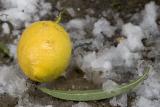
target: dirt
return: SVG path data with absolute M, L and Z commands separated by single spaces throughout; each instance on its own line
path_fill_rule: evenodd
M 3 107 L 15 107 L 16 104 L 17 106 L 18 100 L 18 99 L 7 94 L 4 94 L 0 95 L 0 106 Z
M 101 11 L 106 11 L 107 9 L 111 9 L 115 12 L 120 13 L 120 17 L 126 22 L 129 21 L 130 17 L 131 17 L 130 14 L 133 14 L 139 11 L 144 8 L 144 5 L 150 1 L 152 0 L 104 0 L 69 0 L 71 1 L 66 0 L 62 0 L 60 1 L 59 1 L 64 8 L 69 7 L 73 7 L 76 12 L 77 13 L 75 17 L 83 17 L 87 14 L 99 18 L 103 16 L 101 13 L 103 12 Z M 76 69 L 74 69 L 68 73 L 67 77 L 62 77 L 57 80 L 54 82 L 50 83 L 47 85 L 49 88 L 62 89 L 66 90 L 69 89 L 79 89 L 83 90 L 90 89 L 96 89 L 102 87 L 95 84 L 90 81 L 88 81 L 83 78 L 83 74 L 80 70 Z M 71 105 L 75 104 L 78 102 L 71 101 L 67 101 L 54 98 L 45 94 L 33 87 L 32 87 L 23 95 L 29 94 L 29 101 L 34 103 L 37 104 L 47 105 L 48 104 L 54 105 L 56 107 L 71 107 Z M 0 107 L 14 107 L 17 103 L 19 98 L 15 98 L 7 94 L 3 94 L 1 95 L 0 96 Z M 95 101 L 86 102 L 89 104 L 93 107 L 112 107 L 109 103 L 108 99 L 105 100 Z M 7 44 L 12 43 L 15 38 L 10 38 L 13 36 L 6 36 L 4 37 L 0 37 L 0 41 L 2 41 Z M 70 20 L 72 17 L 66 12 L 65 11 L 63 18 L 63 22 Z M 2 59 L 0 63 L 4 64 L 8 63 L 8 58 L 2 57 L 0 57 Z M 128 105 L 131 106 L 130 102 L 135 99 L 134 98 L 133 96 L 128 96 L 129 101 Z M 58 0 L 46 0 L 50 2 L 51 2 L 54 7 Z M 96 12 L 93 14 L 91 14 L 86 10 L 90 8 L 92 9 Z M 112 16 L 106 16 L 106 18 L 112 21 Z M 160 4 L 160 0 L 155 0 L 156 4 Z

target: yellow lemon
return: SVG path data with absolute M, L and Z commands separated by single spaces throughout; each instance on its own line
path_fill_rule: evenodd
M 68 34 L 64 29 L 64 28 L 55 22 L 51 21 L 40 21 L 32 24 L 28 27 L 25 30 L 22 34 L 19 41 L 18 45 L 17 54 L 18 60 L 20 67 L 26 76 L 27 76 L 32 80 L 40 82 L 46 82 L 51 81 L 55 79 L 61 75 L 65 70 L 69 62 L 71 54 L 72 47 L 70 39 Z

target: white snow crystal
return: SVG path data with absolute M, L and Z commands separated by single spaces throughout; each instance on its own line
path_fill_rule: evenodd
M 17 96 L 21 95 L 26 89 L 27 89 L 25 80 L 19 73 L 18 71 L 17 73 L 18 69 L 14 66 L 7 66 L 3 65 L 5 66 L 0 66 L 0 93 L 9 93 L 10 95 Z
M 71 15 L 69 16 L 75 17 L 76 14 L 73 8 L 70 7 L 70 8 L 65 9 L 67 10 L 67 12 Z
M 143 20 L 140 25 L 144 31 L 147 36 L 154 35 L 156 35 L 160 33 L 158 27 L 157 22 L 156 24 L 157 14 L 157 7 L 154 2 L 149 2 L 151 3 L 146 4 L 144 12 Z
M 42 17 L 50 13 L 50 11 L 52 7 L 50 3 L 47 3 L 42 0 L 41 0 L 42 2 L 39 1 L 40 3 L 41 8 L 39 12 L 40 12 L 40 17 Z
M 68 29 L 72 39 L 77 39 L 75 40 L 79 39 L 77 40 L 82 39 L 85 37 L 83 36 L 87 34 L 86 33 L 84 30 L 86 24 L 86 20 L 84 19 L 80 19 L 76 18 L 71 20 L 66 24 L 66 28 Z
M 160 101 L 158 100 L 151 100 L 141 96 L 142 97 L 139 97 L 137 98 L 135 103 L 133 103 L 132 107 L 159 107 L 160 105 Z
M 92 107 L 92 106 L 84 102 L 80 102 L 78 103 L 71 106 L 73 107 Z
M 110 100 L 110 104 L 113 106 L 127 107 L 127 94 L 123 94 L 123 95 L 116 97 L 115 97 Z M 144 105 L 144 107 L 145 107 L 145 106 Z
M 129 67 L 133 66 L 136 61 L 141 58 L 141 56 L 140 52 L 144 47 L 141 41 L 144 36 L 144 35 L 141 28 L 138 26 L 134 25 L 130 23 L 128 23 L 124 25 L 123 26 L 122 32 L 127 38 L 123 40 L 119 43 L 117 47 L 104 48 L 103 50 L 96 53 L 95 52 L 91 52 L 85 55 L 84 56 L 81 61 L 79 61 L 80 68 L 87 73 L 87 71 L 89 72 L 93 72 L 100 71 L 104 72 L 103 78 L 104 76 L 105 78 L 104 74 L 105 75 L 111 71 L 113 67 L 120 66 L 125 66 Z M 100 43 L 102 42 L 100 41 L 96 41 Z
M 143 45 L 141 41 L 144 37 L 144 35 L 142 29 L 138 26 L 134 25 L 130 23 L 126 24 L 123 26 L 123 34 L 127 37 L 127 41 L 126 41 L 128 46 L 131 51 L 142 50 L 143 49 Z
M 74 28 L 75 29 L 83 29 L 86 24 L 85 22 L 87 22 L 83 19 L 81 19 L 75 18 L 77 19 L 73 19 L 68 22 L 66 26 L 68 29 Z
M 111 92 L 112 90 L 118 86 L 119 85 L 115 82 L 111 80 L 107 80 L 107 81 L 103 83 L 103 90 L 108 91 L 106 92 Z
M 94 58 L 95 60 L 96 58 L 96 53 L 94 52 L 90 53 L 88 53 L 88 54 L 84 56 L 82 65 L 81 66 L 84 72 L 86 69 L 86 65 L 91 65 L 90 64 Z M 91 66 L 87 66 L 89 67 Z
M 43 16 L 47 14 L 48 14 L 51 9 L 51 5 L 49 3 L 45 3 L 44 0 L 15 0 L 17 1 L 13 0 L 1 0 L 2 5 L 5 9 L 1 11 L 0 12 L 0 19 L 3 21 L 7 21 L 11 22 L 11 23 L 14 27 L 15 28 L 23 27 L 21 26 L 26 24 L 24 23 L 29 23 L 33 21 L 33 16 L 37 15 L 36 14 L 40 13 L 40 16 L 39 17 Z
M 160 105 L 160 80 L 159 78 L 160 74 L 157 72 L 153 70 L 155 69 L 151 69 L 151 70 L 147 79 L 143 81 L 145 82 L 140 86 L 136 92 L 137 97 L 135 101 L 132 105 L 134 107 L 159 107 Z
M 143 85 L 141 85 L 139 89 L 137 91 L 137 95 L 143 96 L 147 98 L 154 99 L 155 98 L 156 99 L 160 99 L 160 79 L 159 78 L 160 74 L 159 74 L 154 71 L 152 71 L 151 73 L 150 71 L 149 77 L 145 80 Z
M 102 32 L 105 36 L 109 37 L 112 37 L 114 33 L 115 28 L 112 26 L 110 24 L 106 19 L 102 18 L 100 19 L 94 24 L 93 35 L 97 36 L 102 35 Z
M 55 107 L 52 105 L 44 105 L 38 104 L 34 102 L 31 102 L 29 99 L 29 94 L 25 94 L 24 96 L 19 98 L 18 103 L 15 107 Z
M 138 53 L 134 53 L 129 50 L 127 45 L 126 45 L 125 41 L 121 43 L 116 47 L 112 47 L 109 49 L 107 48 L 105 49 L 101 52 L 96 54 L 95 52 L 85 55 L 84 56 L 82 60 L 81 60 L 82 62 L 80 63 L 83 63 L 78 65 L 82 65 L 81 68 L 83 71 L 87 71 L 86 69 L 90 69 L 91 70 L 87 70 L 91 72 L 92 71 L 101 71 L 105 72 L 107 71 L 111 71 L 114 66 L 123 66 L 121 65 L 128 66 L 132 66 L 136 60 L 140 59 L 140 55 Z
M 10 33 L 10 29 L 8 24 L 7 23 L 3 23 L 2 25 L 3 33 L 5 34 L 9 34 Z
M 137 62 L 135 61 L 141 58 L 139 57 L 141 57 L 139 53 L 135 53 L 130 51 L 130 49 L 128 49 L 128 47 L 126 43 L 127 40 L 119 44 L 115 50 L 116 55 L 117 53 L 118 58 L 116 59 L 116 57 L 114 56 L 113 58 L 115 58 L 115 59 L 113 59 L 114 62 L 113 61 L 114 64 L 123 65 L 130 67 L 133 66 L 134 62 Z M 119 62 L 117 63 L 116 61 L 117 61 Z
M 17 53 L 16 48 L 17 50 L 17 45 L 11 44 L 8 45 L 8 46 L 10 54 L 11 57 L 12 55 L 15 59 L 17 56 L 16 51 Z

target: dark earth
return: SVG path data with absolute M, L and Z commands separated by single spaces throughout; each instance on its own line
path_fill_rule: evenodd
M 64 8 L 68 7 L 72 7 L 76 12 L 76 16 L 74 18 L 79 17 L 77 18 L 83 17 L 87 14 L 99 18 L 103 16 L 101 13 L 105 10 L 110 9 L 111 9 L 116 13 L 120 13 L 120 17 L 122 18 L 124 22 L 126 22 L 130 21 L 131 14 L 133 14 L 140 11 L 144 8 L 145 4 L 152 0 L 62 0 L 60 1 L 59 1 Z M 68 71 L 66 77 L 61 77 L 52 83 L 48 83 L 48 87 L 57 89 L 61 89 L 65 90 L 70 89 L 79 89 L 83 90 L 90 89 L 96 89 L 102 87 L 84 79 L 83 76 L 84 74 L 77 68 L 71 68 L 73 69 L 68 69 Z M 30 88 L 25 92 L 29 94 L 29 100 L 30 102 L 34 102 L 36 104 L 49 105 L 47 104 L 54 105 L 54 107 L 71 107 L 72 105 L 77 103 L 78 102 L 71 101 L 67 101 L 54 98 L 43 93 L 36 89 L 34 86 L 38 84 L 29 81 L 28 84 L 31 84 Z M 15 107 L 15 106 L 18 102 L 18 98 L 15 98 L 7 94 L 3 94 L 1 95 L 0 96 L 0 107 Z M 94 101 L 86 102 L 93 107 L 112 107 L 109 103 L 109 99 L 105 99 L 107 100 Z M 1 51 L 0 52 L 0 59 L 0 64 L 11 64 L 13 63 L 13 59 L 8 56 L 3 55 Z M 15 38 L 12 36 L 8 35 L 1 37 L 0 35 L 0 42 L 2 42 L 6 44 L 8 43 L 12 43 Z M 74 17 L 70 16 L 67 12 L 64 12 L 62 22 L 66 22 L 73 18 Z M 132 96 L 128 96 L 128 107 L 132 106 L 131 105 L 130 102 L 135 99 L 134 98 L 134 92 Z M 110 15 L 112 16 L 108 16 L 104 17 L 106 18 L 114 24 L 114 22 L 112 14 Z M 47 1 L 52 3 L 54 8 L 58 0 L 47 0 Z M 96 12 L 93 14 L 91 14 L 86 11 L 89 7 L 90 8 L 94 10 Z M 160 6 L 160 0 L 154 0 L 158 6 L 159 4 Z M 44 20 L 49 19 L 54 17 L 53 15 L 52 17 L 48 17 L 41 19 Z M 80 7 L 80 11 L 76 10 Z M 126 76 L 126 78 L 130 75 Z

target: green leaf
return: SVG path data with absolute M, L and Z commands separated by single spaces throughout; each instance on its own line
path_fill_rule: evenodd
M 149 67 L 145 68 L 145 70 L 144 75 L 133 81 L 130 81 L 132 82 L 126 84 L 120 85 L 112 90 L 109 91 L 100 89 L 94 90 L 86 90 L 82 91 L 78 90 L 65 91 L 61 90 L 53 90 L 46 88 L 42 87 L 38 87 L 38 89 L 39 89 L 43 92 L 57 98 L 67 100 L 80 101 L 84 101 L 99 100 L 109 98 L 120 95 L 121 94 L 129 92 L 141 83 L 143 82 L 143 81 L 147 76 L 149 72 Z
M 0 52 L 1 52 L 6 55 L 9 56 L 9 50 L 7 46 L 1 42 L 0 43 Z

